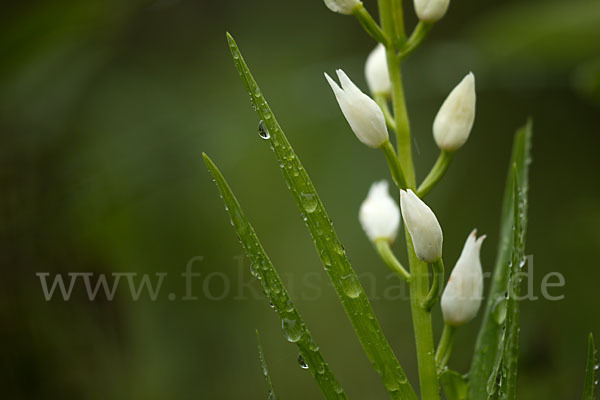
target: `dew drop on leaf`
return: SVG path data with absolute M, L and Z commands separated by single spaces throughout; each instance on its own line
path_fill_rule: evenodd
M 270 134 L 268 129 L 264 121 L 262 120 L 260 120 L 258 127 L 258 132 L 260 137 L 264 139 L 270 139 Z
M 308 366 L 305 361 L 301 354 L 298 354 L 298 358 L 297 359 L 299 364 L 302 369 L 308 369 Z
M 312 213 L 316 210 L 317 206 L 317 199 L 315 194 L 313 193 L 303 193 L 305 192 L 301 193 L 301 200 L 303 209 L 308 213 Z
M 361 287 L 355 275 L 356 274 L 349 274 L 341 277 L 341 282 L 344 293 L 350 298 L 358 298 L 361 292 Z
M 299 341 L 302 336 L 302 330 L 300 324 L 294 319 L 288 319 L 284 318 L 282 321 L 282 327 L 283 333 L 286 339 L 290 342 L 294 343 Z

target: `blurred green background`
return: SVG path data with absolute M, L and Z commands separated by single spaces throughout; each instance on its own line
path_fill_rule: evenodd
M 408 301 L 383 299 L 386 290 L 403 288 L 378 259 L 357 223 L 357 210 L 373 179 L 389 178 L 382 154 L 365 148 L 353 137 L 322 75 L 341 67 L 364 89 L 363 62 L 374 44 L 353 18 L 330 13 L 321 1 L 162 0 L 150 1 L 83 1 L 5 2 L 0 13 L 0 235 L 0 321 L 2 397 L 8 399 L 230 399 L 267 397 L 257 357 L 254 330 L 259 328 L 277 392 L 284 399 L 320 398 L 310 374 L 298 366 L 296 348 L 282 337 L 279 320 L 259 291 L 216 191 L 201 161 L 201 151 L 210 154 L 228 179 L 289 288 L 329 363 L 352 399 L 387 398 L 377 375 L 372 371 L 326 277 L 270 150 L 256 135 L 257 121 L 228 54 L 224 31 L 232 32 L 293 145 L 313 178 L 354 265 L 374 298 L 373 305 L 385 332 L 410 378 L 416 383 L 416 364 Z M 454 264 L 467 235 L 474 227 L 489 235 L 482 254 L 485 271 L 490 271 L 495 256 L 501 197 L 513 133 L 531 114 L 535 121 L 527 254 L 533 254 L 535 295 L 545 274 L 556 270 L 564 275 L 567 286 L 550 290 L 565 299 L 522 302 L 520 398 L 574 399 L 582 392 L 587 332 L 600 335 L 597 252 L 600 248 L 599 128 L 600 124 L 600 2 L 593 0 L 464 0 L 456 1 L 422 47 L 406 62 L 405 75 L 418 175 L 422 178 L 438 155 L 431 133 L 431 122 L 447 93 L 468 70 L 477 74 L 478 110 L 472 137 L 456 157 L 446 178 L 428 199 L 444 227 L 446 264 Z M 167 274 L 156 302 L 144 295 L 134 302 L 124 280 L 112 302 L 101 296 L 90 302 L 80 280 L 69 301 L 44 299 L 37 272 L 62 272 Z M 450 366 L 466 372 L 481 316 L 459 332 Z M 194 301 L 182 301 L 186 288 L 181 274 L 193 257 L 204 257 L 194 263 Z M 411 3 L 406 0 L 407 26 L 416 23 Z M 437 336 L 441 331 L 440 310 L 434 311 Z M 367 8 L 376 14 L 375 1 L 364 1 Z

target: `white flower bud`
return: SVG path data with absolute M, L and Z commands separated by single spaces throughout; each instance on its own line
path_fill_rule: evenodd
M 386 95 L 391 93 L 391 84 L 386 55 L 386 49 L 382 44 L 378 44 L 368 57 L 365 66 L 365 76 L 371 93 L 376 94 L 382 94 Z
M 351 14 L 356 6 L 363 3 L 358 0 L 324 0 L 326 6 L 332 11 L 343 14 Z
M 443 103 L 434 120 L 433 129 L 434 138 L 439 148 L 448 151 L 455 151 L 465 143 L 468 138 L 472 128 L 475 116 L 475 105 L 476 101 L 475 84 L 475 79 L 473 73 L 469 73 L 451 92 Z
M 435 22 L 441 19 L 446 13 L 449 6 L 450 0 L 414 0 L 414 4 L 417 16 L 421 20 L 427 22 Z
M 331 87 L 336 97 L 338 103 L 345 117 L 353 131 L 360 141 L 366 145 L 373 148 L 378 148 L 387 141 L 389 137 L 383 113 L 375 101 L 361 91 L 348 77 L 341 69 L 336 71 L 342 87 L 341 89 L 325 72 L 325 76 Z
M 476 236 L 476 230 L 474 230 L 467 239 L 461 254 L 449 278 L 441 299 L 441 306 L 445 323 L 454 326 L 459 326 L 467 323 L 475 317 L 480 307 L 483 294 L 483 276 L 480 258 L 480 251 L 482 243 L 485 239 L 485 235 L 477 239 Z
M 417 256 L 421 261 L 432 263 L 441 258 L 442 254 L 443 234 L 438 221 L 432 210 L 410 189 L 406 191 L 401 190 L 401 202 L 402 216 L 413 242 L 414 249 Z
M 397 203 L 388 193 L 388 182 L 384 180 L 382 181 L 373 183 L 366 198 L 361 205 L 359 213 L 359 220 L 369 239 L 373 242 L 378 239 L 385 239 L 391 242 L 395 239 L 398 231 L 400 220 L 400 212 Z

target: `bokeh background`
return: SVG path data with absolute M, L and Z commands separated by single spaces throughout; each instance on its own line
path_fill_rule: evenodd
M 341 67 L 364 89 L 363 62 L 374 44 L 353 18 L 330 13 L 321 1 L 161 0 L 151 1 L 93 0 L 4 2 L 0 14 L 0 262 L 0 367 L 2 399 L 250 399 L 267 397 L 258 361 L 254 331 L 259 329 L 277 392 L 285 400 L 321 397 L 309 373 L 298 366 L 295 346 L 284 341 L 278 319 L 259 292 L 216 191 L 201 161 L 201 151 L 210 154 L 229 180 L 337 376 L 352 398 L 379 399 L 387 398 L 377 375 L 372 371 L 324 273 L 271 152 L 256 132 L 257 121 L 230 59 L 224 34 L 227 29 L 234 35 L 270 103 L 319 190 L 354 265 L 374 298 L 373 305 L 385 332 L 410 378 L 416 382 L 416 363 L 408 301 L 384 299 L 385 291 L 403 287 L 389 275 L 358 226 L 357 210 L 372 181 L 389 177 L 382 154 L 365 148 L 352 136 L 322 75 Z M 513 133 L 531 115 L 535 122 L 527 253 L 534 256 L 534 294 L 539 296 L 543 275 L 556 270 L 565 276 L 566 287 L 550 289 L 565 299 L 522 302 L 519 398 L 573 399 L 581 395 L 588 332 L 600 333 L 599 302 L 600 188 L 598 184 L 600 132 L 600 2 L 592 0 L 463 0 L 452 3 L 448 14 L 405 66 L 406 89 L 413 132 L 418 175 L 422 178 L 438 154 L 431 133 L 432 118 L 448 92 L 468 70 L 477 74 L 478 108 L 473 134 L 429 200 L 444 227 L 446 264 L 453 264 L 468 233 L 475 227 L 488 236 L 482 255 L 485 270 L 490 271 L 495 257 L 501 197 Z M 90 302 L 80 280 L 69 301 L 44 299 L 38 274 L 75 272 L 152 274 L 168 272 L 156 302 L 144 294 L 135 302 L 123 280 L 112 302 L 101 296 Z M 459 331 L 450 366 L 467 371 L 481 317 Z M 193 293 L 199 299 L 184 302 L 185 286 L 180 275 L 195 256 Z M 407 27 L 415 26 L 412 4 L 406 0 Z M 440 335 L 440 312 L 435 310 L 436 335 Z M 376 2 L 367 0 L 365 6 L 376 14 Z

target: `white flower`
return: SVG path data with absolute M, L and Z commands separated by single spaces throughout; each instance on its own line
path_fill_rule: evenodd
M 387 63 L 385 47 L 381 44 L 378 44 L 368 56 L 365 66 L 365 76 L 371 93 L 376 94 L 389 94 L 391 91 L 391 82 Z
M 417 16 L 421 20 L 427 22 L 435 22 L 442 18 L 446 13 L 449 6 L 450 0 L 414 0 L 414 4 Z
M 441 301 L 441 306 L 445 323 L 450 325 L 457 326 L 465 324 L 473 319 L 479 310 L 483 294 L 483 276 L 480 258 L 480 251 L 482 243 L 485 239 L 485 235 L 477 239 L 476 236 L 476 230 L 474 230 L 467 239 L 461 254 L 451 274 L 442 296 Z
M 395 239 L 398 231 L 400 220 L 400 212 L 397 203 L 388 193 L 388 182 L 384 180 L 382 181 L 373 183 L 366 198 L 361 205 L 359 213 L 359 220 L 369 239 L 373 242 L 378 239 L 385 239 L 391 242 Z
M 438 221 L 432 210 L 410 189 L 406 191 L 401 190 L 401 202 L 402 216 L 408 230 L 412 239 L 415 252 L 418 258 L 425 262 L 432 263 L 438 260 L 442 255 L 443 234 Z
M 325 73 L 325 76 L 331 87 L 336 97 L 338 103 L 345 117 L 355 134 L 361 142 L 370 147 L 377 148 L 389 140 L 389 136 L 385 122 L 383 112 L 373 99 L 366 95 L 354 84 L 342 70 L 338 69 L 336 72 L 341 83 L 342 89 Z
M 475 84 L 475 79 L 473 73 L 469 73 L 450 93 L 442 105 L 435 118 L 433 126 L 433 132 L 436 143 L 440 149 L 448 151 L 455 151 L 465 143 L 468 138 L 472 128 L 475 116 L 475 105 L 476 101 Z
M 326 6 L 331 10 L 338 13 L 345 14 L 351 14 L 357 5 L 362 4 L 360 0 L 324 0 Z

